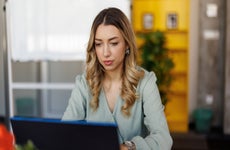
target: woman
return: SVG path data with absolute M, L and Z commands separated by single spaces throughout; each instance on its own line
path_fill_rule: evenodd
M 149 72 L 140 67 L 136 63 L 137 49 L 135 41 L 135 36 L 129 21 L 122 11 L 116 8 L 109 8 L 101 11 L 96 17 L 92 25 L 90 36 L 87 49 L 86 67 L 86 71 L 84 74 L 76 76 L 76 86 L 73 90 L 66 110 L 63 116 L 62 120 L 80 120 L 108 122 L 115 122 L 118 126 L 120 145 L 120 150 L 148 150 L 152 149 L 167 150 L 171 149 L 172 141 L 168 128 L 164 112 L 164 108 L 162 104 L 156 82 L 156 78 L 154 72 Z

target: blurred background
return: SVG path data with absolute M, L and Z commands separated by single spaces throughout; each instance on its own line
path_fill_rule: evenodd
M 173 149 L 198 150 L 215 149 L 221 150 L 230 149 L 230 117 L 230 73 L 230 1 L 226 0 L 95 0 L 0 0 L 0 114 L 1 122 L 9 126 L 9 117 L 16 116 L 22 116 L 52 118 L 61 118 L 67 104 L 76 76 L 84 71 L 85 51 L 91 25 L 94 17 L 101 9 L 114 6 L 123 10 L 130 20 L 137 36 L 137 42 L 140 54 L 138 58 L 140 65 L 144 66 L 145 62 L 150 61 L 150 69 L 156 72 L 151 66 L 156 62 L 172 62 L 164 65 L 155 64 L 154 68 L 166 70 L 166 74 L 157 73 L 158 79 L 170 77 L 170 81 L 163 85 L 159 83 L 159 87 L 166 96 L 164 103 L 166 116 L 170 130 L 174 139 Z M 145 46 L 148 36 L 152 37 L 152 46 L 146 50 Z M 153 57 L 160 53 L 159 57 Z

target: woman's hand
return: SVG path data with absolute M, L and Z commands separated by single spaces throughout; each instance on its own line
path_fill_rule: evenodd
M 125 144 L 121 144 L 120 146 L 120 150 L 128 150 L 127 146 Z

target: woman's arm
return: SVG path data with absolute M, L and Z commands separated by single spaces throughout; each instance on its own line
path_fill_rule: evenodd
M 76 78 L 75 82 L 75 86 L 73 90 L 72 91 L 68 104 L 67 108 L 66 109 L 62 118 L 62 120 L 84 120 L 85 118 L 86 99 L 86 84 L 83 75 L 78 75 Z
M 162 104 L 158 88 L 156 84 L 156 78 L 155 73 L 151 72 L 147 74 L 145 78 L 146 78 L 144 82 L 141 86 L 143 105 L 144 120 L 144 124 L 150 133 L 147 137 L 143 138 L 139 136 L 133 138 L 132 140 L 135 144 L 137 150 L 148 150 L 152 149 L 157 150 L 170 150 L 172 146 L 172 138 L 171 138 L 166 119 L 164 112 L 164 107 Z

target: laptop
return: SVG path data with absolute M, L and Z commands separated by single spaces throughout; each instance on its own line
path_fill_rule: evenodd
M 119 150 L 119 143 L 117 131 L 117 125 L 112 123 L 91 122 L 81 121 L 62 121 L 58 119 L 38 118 L 22 117 L 11 117 L 11 123 L 12 129 L 16 140 L 16 144 L 26 144 L 30 139 L 39 150 L 93 150 L 91 149 L 98 150 Z

